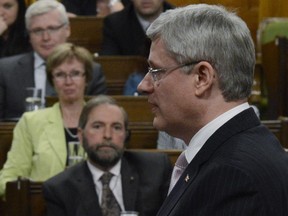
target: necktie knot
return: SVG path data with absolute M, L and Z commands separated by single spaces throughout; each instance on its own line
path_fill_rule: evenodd
M 170 185 L 168 194 L 169 193 L 170 193 L 172 189 L 175 185 L 182 174 L 188 165 L 188 161 L 186 159 L 185 155 L 185 151 L 183 151 L 178 158 L 175 164 L 172 175 Z
M 113 176 L 113 174 L 109 172 L 105 172 L 101 177 L 100 179 L 102 183 L 103 187 L 105 185 L 109 185 L 110 181 Z
M 179 167 L 179 168 L 184 170 L 186 168 L 188 164 L 188 163 L 185 156 L 185 151 L 183 151 L 178 158 L 175 164 L 175 166 Z

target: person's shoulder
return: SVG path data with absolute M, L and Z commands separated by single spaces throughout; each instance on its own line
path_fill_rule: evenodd
M 104 22 L 115 22 L 119 23 L 120 22 L 124 22 L 122 23 L 126 22 L 127 19 L 130 18 L 133 13 L 135 14 L 133 7 L 133 4 L 130 4 L 123 9 L 123 10 L 113 13 L 109 15 L 104 18 Z
M 37 122 L 45 120 L 45 121 L 49 118 L 48 116 L 55 113 L 57 108 L 57 107 L 56 103 L 54 106 L 45 108 L 43 109 L 38 109 L 40 110 L 26 112 L 22 115 L 21 119 L 24 119 L 26 121 L 31 121 L 29 122 L 37 121 Z
M 139 151 L 125 151 L 125 152 L 124 156 L 129 159 L 127 160 L 141 161 L 147 163 L 154 163 L 156 161 L 166 161 L 168 158 L 167 154 L 161 152 L 157 152 Z
M 164 1 L 163 4 L 164 11 L 171 9 L 174 9 L 175 7 L 175 6 L 171 4 L 166 1 Z
M 9 64 L 15 65 L 15 63 L 21 60 L 23 60 L 27 58 L 29 58 L 33 55 L 32 54 L 31 52 L 26 52 L 28 53 L 24 53 L 12 56 L 6 57 L 0 59 L 0 63 L 1 65 L 4 64 L 8 65 Z
M 102 67 L 101 64 L 97 63 L 98 62 L 93 61 L 92 67 L 94 72 L 96 70 L 97 71 Z
M 85 166 L 87 166 L 85 161 L 83 161 L 71 167 L 67 168 L 63 171 L 50 178 L 44 182 L 44 185 L 52 184 L 53 185 L 60 185 L 64 183 L 64 184 L 71 180 L 71 179 L 75 179 L 75 177 L 79 177 L 81 171 L 82 172 L 85 168 Z

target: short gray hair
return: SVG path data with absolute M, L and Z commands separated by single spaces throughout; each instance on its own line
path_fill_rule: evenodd
M 30 22 L 32 17 L 42 15 L 54 10 L 58 10 L 61 16 L 61 23 L 69 24 L 69 19 L 67 15 L 66 9 L 65 9 L 64 5 L 59 2 L 55 0 L 38 0 L 29 6 L 27 10 L 25 15 L 25 19 L 26 29 L 29 30 Z
M 232 101 L 248 98 L 251 92 L 253 81 L 255 62 L 255 51 L 254 44 L 247 26 L 244 21 L 233 12 L 229 12 L 225 8 L 221 6 L 202 4 L 195 4 L 166 11 L 159 16 L 150 26 L 147 31 L 147 35 L 152 41 L 161 38 L 169 55 L 176 60 L 179 64 L 194 61 L 204 60 L 210 63 L 215 70 L 219 78 L 219 87 L 225 100 Z M 188 74 L 187 66 L 182 70 Z

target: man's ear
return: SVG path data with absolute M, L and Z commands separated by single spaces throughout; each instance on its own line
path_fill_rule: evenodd
M 196 90 L 195 92 L 197 96 L 200 96 L 210 88 L 211 88 L 212 85 L 216 76 L 214 68 L 212 67 L 210 63 L 206 62 L 201 62 L 201 64 L 200 62 L 198 67 L 197 65 L 197 70 L 195 74 L 195 84 Z
M 126 135 L 124 143 L 125 142 L 126 145 L 130 140 L 131 134 L 131 131 L 127 129 L 126 131 Z

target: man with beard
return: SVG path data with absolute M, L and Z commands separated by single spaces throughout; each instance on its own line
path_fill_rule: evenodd
M 167 155 L 158 153 L 136 152 L 124 151 L 125 147 L 125 141 L 128 135 L 128 119 L 127 114 L 122 107 L 119 107 L 114 99 L 108 96 L 101 95 L 90 100 L 84 108 L 80 116 L 78 133 L 79 139 L 83 146 L 88 156 L 87 160 L 72 167 L 45 182 L 43 186 L 43 192 L 47 205 L 47 215 L 60 216 L 91 216 L 120 215 L 120 211 L 137 211 L 141 215 L 152 216 L 156 214 L 166 196 L 169 185 L 169 178 L 171 174 L 171 165 Z M 103 182 L 103 176 L 112 176 L 108 189 L 105 186 Z M 106 201 L 113 197 L 115 207 L 109 205 Z M 107 190 L 110 191 L 110 198 L 106 197 Z

